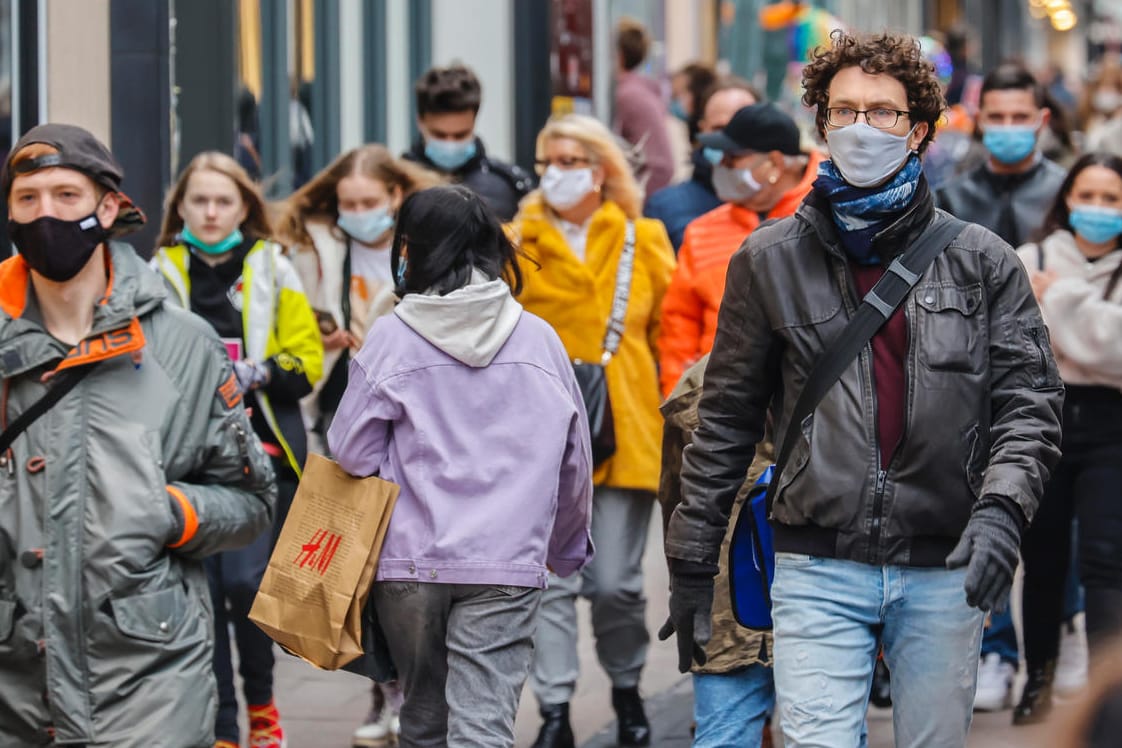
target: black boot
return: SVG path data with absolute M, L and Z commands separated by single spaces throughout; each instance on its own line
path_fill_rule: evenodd
M 877 708 L 887 708 L 892 706 L 890 673 L 882 658 L 876 660 L 871 689 L 870 700 Z
M 1020 700 L 1013 713 L 1013 725 L 1037 724 L 1045 720 L 1051 712 L 1052 706 L 1052 688 L 1055 666 L 1055 660 L 1046 663 L 1041 667 L 1028 667 L 1028 678 Z
M 540 705 L 540 713 L 543 719 L 543 723 L 536 740 L 531 748 L 575 748 L 575 742 L 569 719 L 569 703 L 563 703 L 554 705 Z
M 642 700 L 636 687 L 630 688 L 612 689 L 612 703 L 617 715 L 618 727 L 618 745 L 623 746 L 646 746 L 650 744 L 651 737 L 650 726 L 645 714 Z

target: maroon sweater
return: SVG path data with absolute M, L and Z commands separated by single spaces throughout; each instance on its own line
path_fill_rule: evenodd
M 872 339 L 873 370 L 877 417 L 877 432 L 882 469 L 886 468 L 903 435 L 905 424 L 906 392 L 906 359 L 908 351 L 908 329 L 903 303 Z M 865 266 L 850 262 L 859 295 L 863 298 L 885 272 L 881 265 Z

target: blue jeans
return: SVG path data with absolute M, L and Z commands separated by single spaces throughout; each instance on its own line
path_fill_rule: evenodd
M 757 663 L 736 671 L 720 674 L 705 674 L 697 673 L 693 674 L 695 734 L 693 748 L 756 748 L 760 745 L 766 720 L 774 705 L 774 686 L 771 668 Z
M 980 652 L 981 656 L 993 653 L 999 654 L 1002 661 L 1012 664 L 1015 668 L 1019 666 L 1019 648 L 1010 605 L 1003 613 L 990 615 L 989 625 L 985 627 Z
M 967 605 L 963 586 L 966 570 L 869 565 L 841 560 L 778 552 L 772 593 L 773 605 L 776 702 L 786 748 L 851 748 L 861 743 L 878 643 L 883 645 L 885 661 L 890 671 L 896 747 L 959 748 L 965 745 L 972 715 L 983 614 Z

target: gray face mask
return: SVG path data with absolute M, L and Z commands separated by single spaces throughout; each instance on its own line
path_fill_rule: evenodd
M 831 160 L 846 182 L 856 187 L 865 188 L 876 186 L 886 181 L 900 170 L 909 156 L 908 139 L 914 131 L 915 127 L 906 135 L 900 136 L 871 126 L 862 121 L 825 133 Z
M 716 165 L 713 170 L 712 180 L 715 192 L 719 199 L 724 202 L 739 203 L 749 200 L 753 197 L 762 189 L 762 185 L 753 177 L 751 169 L 737 169 L 720 165 Z

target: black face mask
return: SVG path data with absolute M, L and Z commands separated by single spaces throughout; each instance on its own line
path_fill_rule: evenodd
M 57 282 L 65 282 L 77 275 L 87 263 L 99 244 L 107 237 L 108 231 L 102 227 L 95 212 L 79 220 L 67 221 L 45 215 L 28 223 L 9 222 L 8 229 L 9 237 L 30 268 L 49 280 Z

